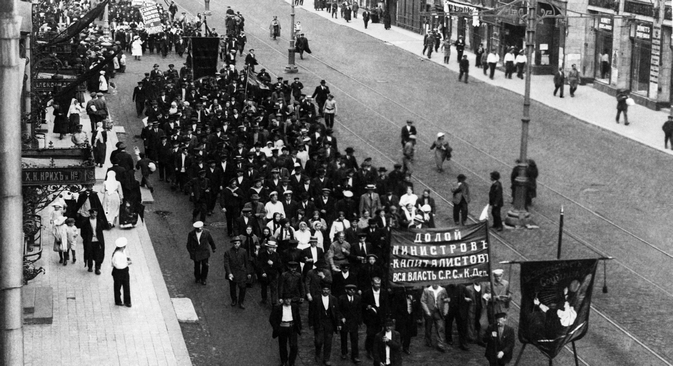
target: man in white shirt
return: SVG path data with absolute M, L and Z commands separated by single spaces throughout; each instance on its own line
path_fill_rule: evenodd
M 449 309 L 449 298 L 445 289 L 437 284 L 434 284 L 424 289 L 421 299 L 421 306 L 423 310 L 425 318 L 425 340 L 427 346 L 432 347 L 432 329 L 434 324 L 437 337 L 437 349 L 442 352 L 446 352 L 445 333 L 444 325 L 445 319 Z
M 283 217 L 287 216 L 285 214 L 284 207 L 282 203 L 278 201 L 278 191 L 273 191 L 269 193 L 270 200 L 265 204 L 266 216 L 266 220 L 272 220 L 275 213 L 281 213 Z
M 499 55 L 497 54 L 495 50 L 491 50 L 487 57 L 487 61 L 490 72 L 489 75 L 490 79 L 493 79 L 494 77 L 495 70 L 496 66 L 500 59 Z
M 298 304 L 292 304 L 292 297 L 289 293 L 282 295 L 283 303 L 273 307 L 269 320 L 273 329 L 272 338 L 278 337 L 279 341 L 279 350 L 282 365 L 294 366 L 298 351 L 298 336 L 301 332 L 302 327 Z M 289 342 L 289 356 L 287 347 Z
M 377 334 L 374 340 L 373 351 L 374 366 L 402 366 L 401 347 L 401 338 L 399 332 L 395 331 L 394 328 L 395 322 L 391 319 L 387 319 L 385 323 L 385 328 Z

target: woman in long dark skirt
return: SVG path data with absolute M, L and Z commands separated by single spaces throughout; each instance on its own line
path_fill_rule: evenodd
M 67 111 L 63 110 L 57 102 L 53 104 L 54 127 L 53 132 L 60 134 L 59 139 L 63 139 L 65 134 L 69 133 L 69 122 L 67 118 Z
M 93 147 L 94 163 L 102 168 L 105 161 L 106 156 L 107 132 L 103 128 L 103 123 L 99 121 L 96 125 L 96 130 L 92 132 L 92 137 L 91 139 Z

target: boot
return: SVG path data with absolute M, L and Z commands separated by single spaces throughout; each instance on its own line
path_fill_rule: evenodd
M 72 262 L 73 264 L 76 263 L 76 256 L 75 251 L 72 251 Z

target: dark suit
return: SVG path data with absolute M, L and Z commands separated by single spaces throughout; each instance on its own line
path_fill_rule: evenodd
M 505 324 L 503 330 L 497 330 L 497 326 L 494 324 L 487 328 L 483 340 L 486 344 L 485 356 L 489 362 L 491 366 L 501 366 L 505 365 L 511 361 L 514 347 L 515 345 L 515 333 L 512 327 Z M 497 353 L 501 351 L 505 354 L 501 359 L 497 359 Z M 494 337 L 493 332 L 497 332 Z
M 187 244 L 187 249 L 190 255 L 190 259 L 194 260 L 194 275 L 196 281 L 206 281 L 208 275 L 209 267 L 208 261 L 211 253 L 210 247 L 214 253 L 216 247 L 214 241 L 209 231 L 204 229 L 201 233 L 200 240 L 197 240 L 196 230 L 192 230 L 188 235 Z
M 408 125 L 401 128 L 401 143 L 403 147 L 409 140 L 409 136 L 412 135 L 416 135 L 417 133 L 416 127 L 412 125 L 410 126 Z
M 342 317 L 339 311 L 337 298 L 329 294 L 329 300 L 327 309 L 325 309 L 321 294 L 310 303 L 314 308 L 312 314 L 313 319 L 311 323 L 313 324 L 315 338 L 314 342 L 315 346 L 315 356 L 319 360 L 322 352 L 322 360 L 329 361 L 331 356 L 331 352 L 333 335 L 336 331 Z
M 448 343 L 452 343 L 452 331 L 454 319 L 458 331 L 460 347 L 467 347 L 467 327 L 468 315 L 470 303 L 465 299 L 470 297 L 470 293 L 467 292 L 465 285 L 464 284 L 446 286 L 446 290 L 450 300 L 449 305 L 449 311 L 446 318 L 445 325 L 446 339 Z
M 332 292 L 334 295 L 338 297 L 346 293 L 345 286 L 351 284 L 357 286 L 357 280 L 356 273 L 349 270 L 347 279 L 346 277 L 345 279 L 343 271 L 333 273 Z
M 103 218 L 105 216 L 97 216 L 95 223 L 96 227 L 94 233 L 90 218 L 88 219 L 82 220 L 81 227 L 81 233 L 84 249 L 84 260 L 90 271 L 95 261 L 95 269 L 99 271 L 105 255 L 105 242 L 103 232 L 107 225 L 107 224 Z
M 501 209 L 503 205 L 503 194 L 502 185 L 500 181 L 496 181 L 491 184 L 489 195 L 489 203 L 492 207 L 491 211 L 493 218 L 493 227 L 497 229 L 502 229 Z
M 315 261 L 311 262 L 306 260 L 312 259 L 311 247 L 302 250 L 300 259 L 301 263 L 304 263 L 304 267 L 302 271 L 302 277 L 305 278 L 308 273 L 311 269 L 315 268 Z M 324 259 L 324 251 L 322 248 L 316 247 L 317 256 L 317 260 Z
M 141 116 L 145 107 L 146 95 L 145 89 L 143 87 L 137 86 L 136 85 L 133 92 L 132 99 L 135 103 L 137 113 L 137 117 Z
M 379 306 L 376 306 L 373 290 L 371 287 L 362 293 L 362 308 L 363 320 L 367 327 L 366 333 L 365 348 L 368 353 L 372 353 L 373 349 L 374 337 L 382 328 L 389 309 L 387 292 L 385 290 L 381 289 L 379 293 Z
M 321 116 L 323 113 L 323 107 L 327 99 L 327 95 L 330 94 L 330 90 L 328 86 L 324 85 L 321 85 L 316 87 L 312 96 L 315 100 L 318 105 L 320 114 Z
M 375 335 L 373 343 L 373 352 L 374 365 L 381 365 L 402 366 L 401 345 L 401 338 L 400 333 L 394 330 L 391 332 L 392 336 L 387 342 L 382 341 L 386 332 L 384 328 L 384 330 Z M 386 346 L 390 348 L 390 363 L 386 363 Z
M 282 322 L 283 308 L 286 305 L 277 305 L 273 306 L 269 319 L 269 321 L 273 329 L 272 337 L 274 338 L 278 337 L 279 341 L 279 348 L 281 363 L 285 366 L 289 361 L 289 365 L 294 365 L 298 351 L 298 341 L 297 336 L 301 334 L 302 327 L 300 314 L 298 304 L 291 304 L 292 322 Z M 289 358 L 287 347 L 289 341 Z
M 339 310 L 341 314 L 342 327 L 341 334 L 341 352 L 342 356 L 348 355 L 348 339 L 350 336 L 351 344 L 351 359 L 359 358 L 359 341 L 358 332 L 359 326 L 362 322 L 361 299 L 359 295 L 355 294 L 352 297 L 352 302 L 347 294 L 344 294 L 339 297 Z
M 396 325 L 395 329 L 399 332 L 401 337 L 403 350 L 409 350 L 411 338 L 417 336 L 417 322 L 416 324 L 417 315 L 420 311 L 420 293 L 416 291 L 407 290 L 403 292 L 396 293 L 391 300 L 392 316 L 396 320 Z
M 374 254 L 374 249 L 371 243 L 367 242 L 364 243 L 364 247 L 362 249 L 360 248 L 361 242 L 351 244 L 351 248 L 349 260 L 354 269 L 356 269 L 359 273 L 359 269 L 363 267 L 366 262 L 366 258 L 368 254 Z M 358 257 L 363 257 L 359 259 Z

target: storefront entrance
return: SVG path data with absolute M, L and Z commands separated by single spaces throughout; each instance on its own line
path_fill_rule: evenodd
M 631 75 L 630 88 L 632 92 L 637 93 L 644 96 L 649 97 L 650 68 L 651 62 L 651 53 L 652 45 L 651 41 L 652 29 L 652 24 L 638 24 L 636 27 L 636 33 L 633 39 L 633 44 L 631 66 Z
M 594 66 L 594 78 L 600 81 L 608 84 L 610 83 L 612 55 L 613 33 L 612 18 L 606 17 L 599 18 L 598 27 L 596 34 Z

